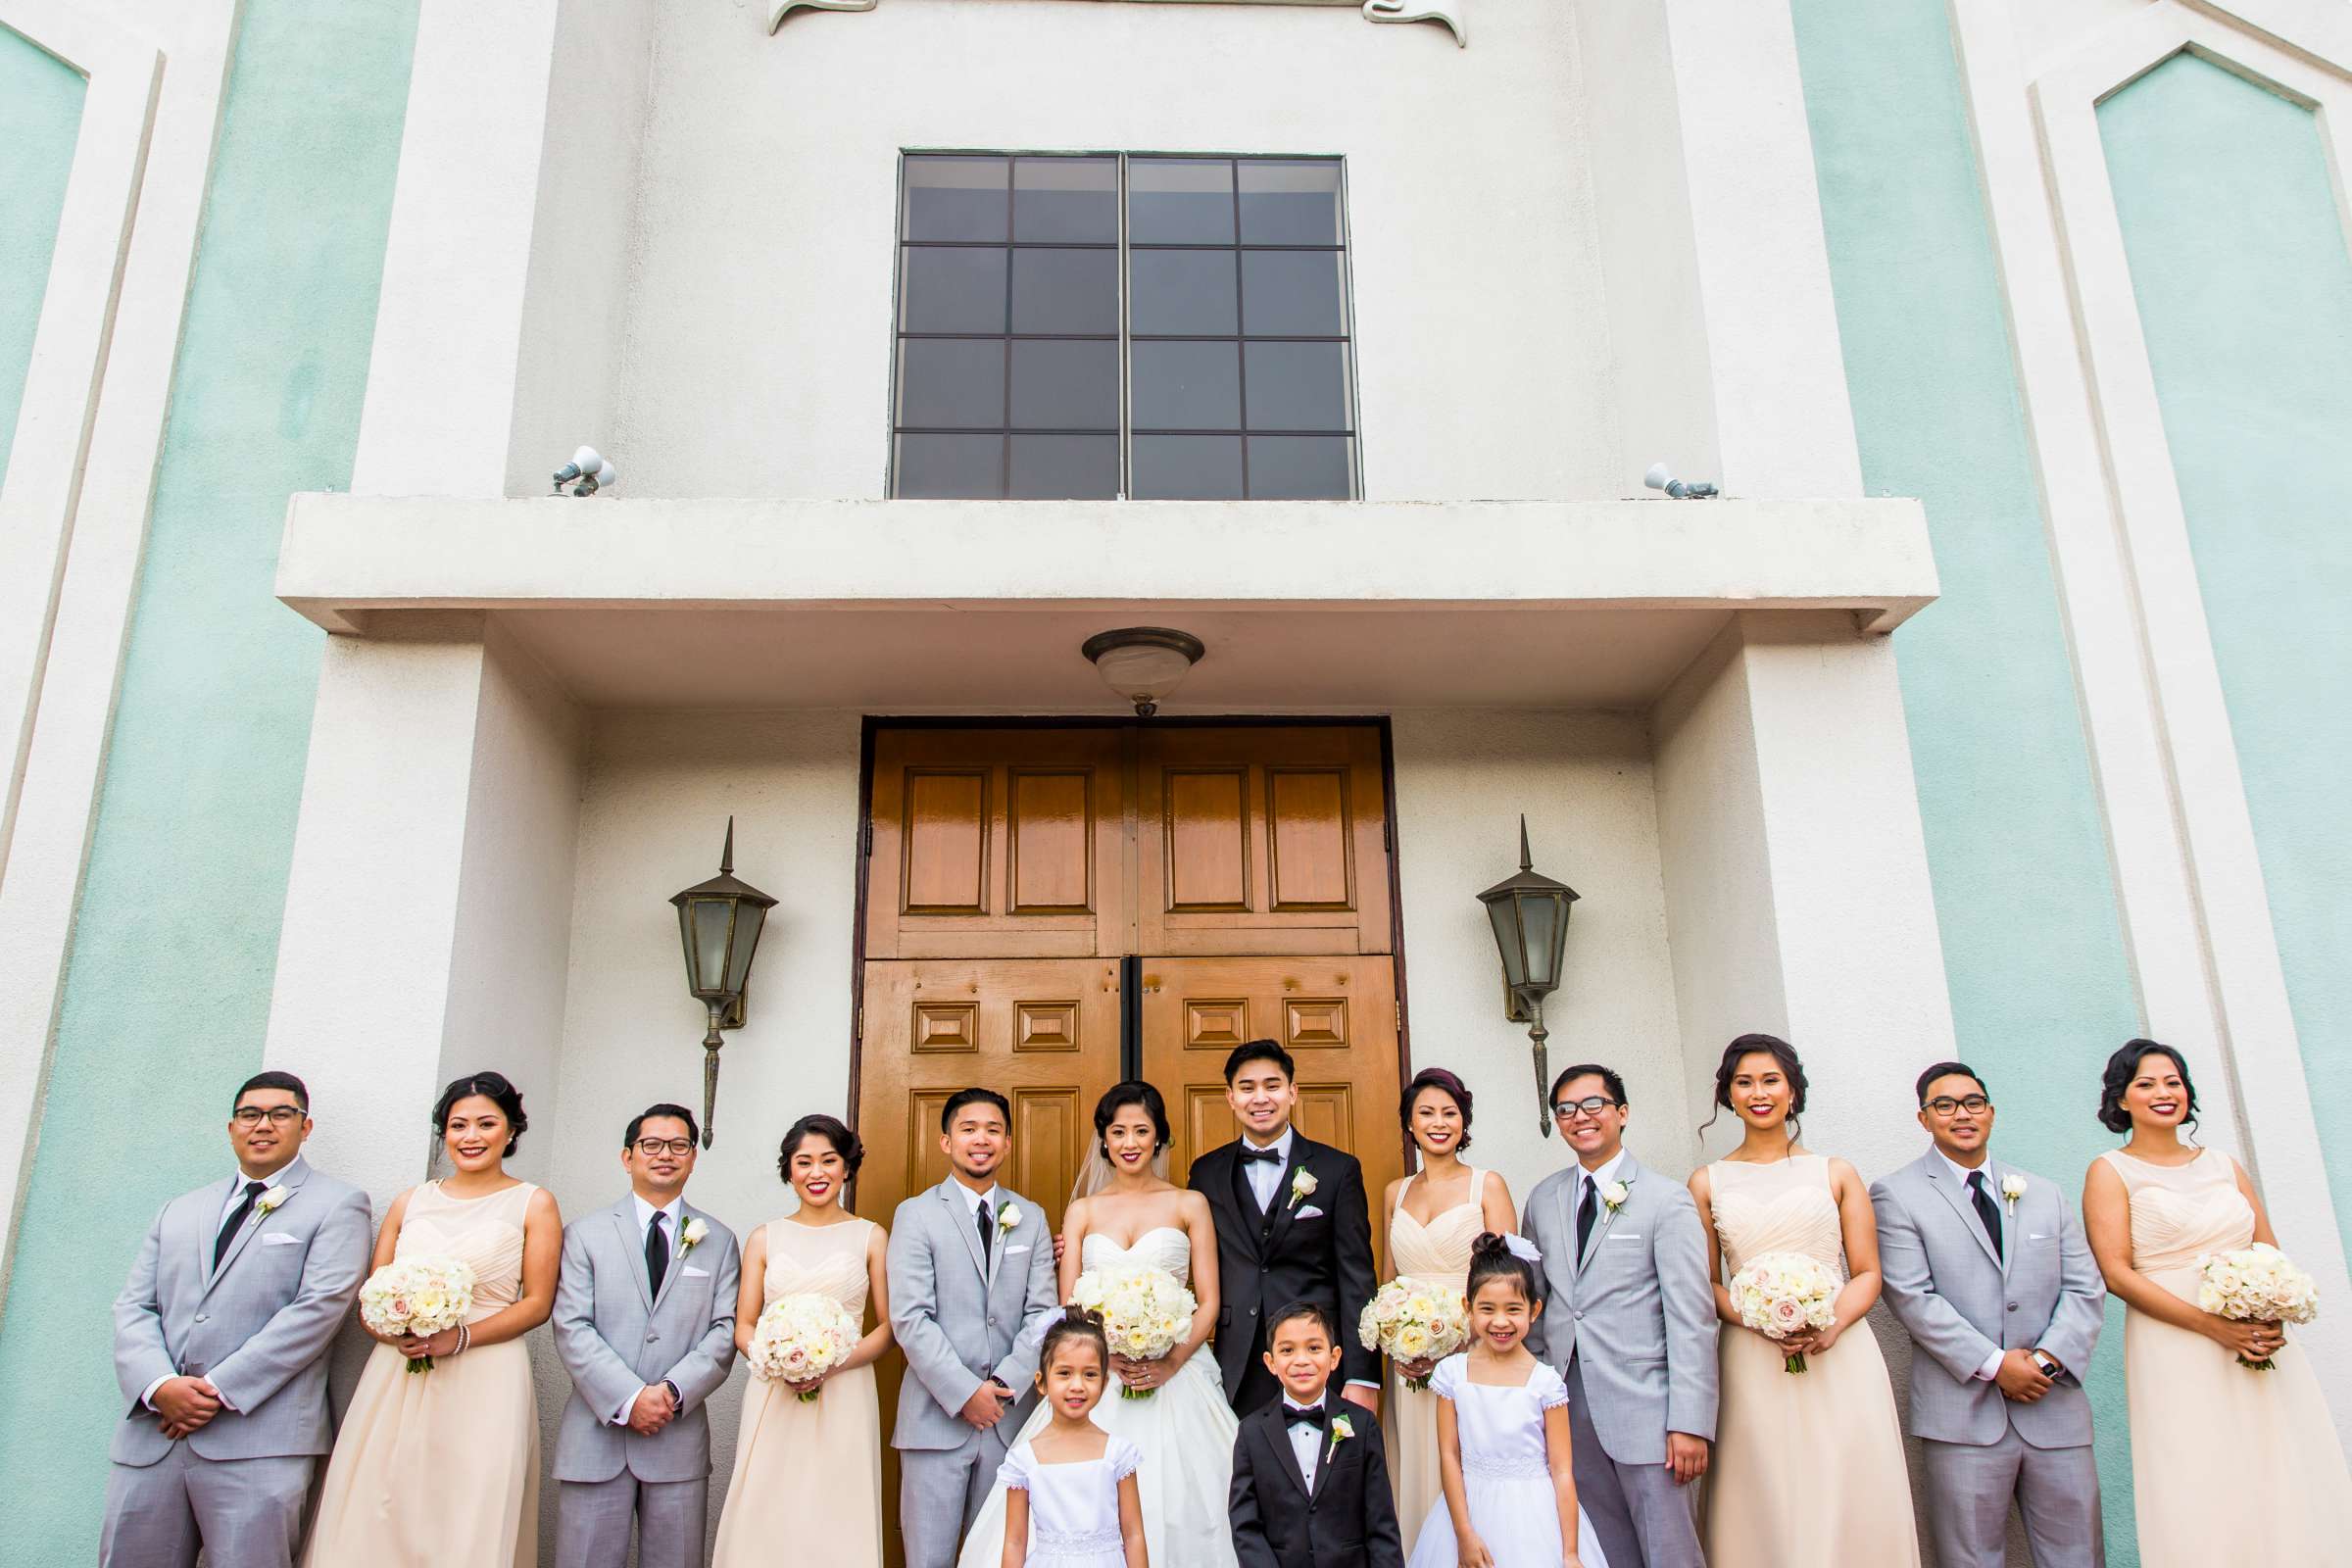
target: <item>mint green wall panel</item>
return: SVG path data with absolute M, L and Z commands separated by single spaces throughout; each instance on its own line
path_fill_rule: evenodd
M 225 1115 L 232 1090 L 260 1061 L 319 651 L 319 634 L 271 597 L 275 554 L 288 493 L 347 485 L 361 409 L 406 97 L 416 0 L 245 0 L 178 363 L 93 850 L 77 922 L 38 1151 L 0 1337 L 0 1387 L 9 1390 L 10 1419 L 0 1423 L 0 1474 L 10 1478 L 9 1561 L 86 1562 L 94 1557 L 112 1429 L 122 1416 L 110 1367 L 109 1306 L 156 1206 L 169 1196 L 228 1172 Z
M 2345 804 L 2352 771 L 2352 263 L 2312 114 L 2200 58 L 2179 55 L 2101 106 L 2099 120 L 2119 218 L 2258 847 L 2309 1088 L 2317 1100 L 2352 1073 L 2352 840 Z M 2352 1240 L 2352 1144 L 2328 1136 L 2325 1150 L 2336 1216 Z M 2322 1112 L 2325 1136 L 2340 1119 Z
M 0 26 L 0 481 L 5 477 L 79 126 L 86 78 L 5 26 Z
M 1924 499 L 1942 589 L 1940 600 L 1895 634 L 1934 890 L 1961 1055 L 1985 1075 L 1999 1110 L 1995 1143 L 2003 1156 L 2048 1178 L 2077 1202 L 2085 1166 L 2112 1140 L 2093 1120 L 2100 1063 L 2139 1023 L 2009 340 L 2009 331 L 1943 0 L 1794 0 L 1793 8 L 1841 339 L 1868 490 Z M 2091 1375 L 2111 1564 L 2135 1563 L 2119 1315 L 2114 1313 Z

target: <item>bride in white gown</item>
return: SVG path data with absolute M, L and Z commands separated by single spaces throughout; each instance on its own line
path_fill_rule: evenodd
M 1238 1568 L 1230 1534 L 1228 1495 L 1237 1420 L 1226 1401 L 1213 1360 L 1201 1354 L 1218 1311 L 1217 1249 L 1206 1199 L 1169 1184 L 1161 1170 L 1170 1128 L 1161 1095 L 1152 1085 L 1128 1081 L 1105 1093 L 1095 1111 L 1099 1145 L 1064 1218 L 1058 1290 L 1066 1301 L 1082 1270 L 1134 1261 L 1155 1265 L 1188 1283 L 1199 1303 L 1185 1338 L 1168 1356 L 1148 1363 L 1113 1357 L 1114 1371 L 1127 1388 L 1149 1392 L 1149 1397 L 1104 1397 L 1092 1412 L 1095 1423 L 1138 1447 L 1144 1459 L 1137 1473 L 1150 1562 L 1174 1568 Z M 998 1568 L 1003 1559 L 1004 1485 L 996 1483 L 962 1546 L 956 1568 Z M 1011 1447 L 1046 1426 L 1051 1413 L 1040 1403 Z

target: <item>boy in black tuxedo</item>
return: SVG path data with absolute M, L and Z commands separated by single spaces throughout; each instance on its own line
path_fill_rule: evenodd
M 1242 1130 L 1240 1139 L 1201 1153 L 1191 1165 L 1189 1185 L 1209 1200 L 1217 1239 L 1221 1307 L 1213 1343 L 1228 1401 L 1244 1417 L 1276 1397 L 1279 1384 L 1265 1371 L 1261 1314 L 1295 1301 L 1313 1301 L 1338 1325 L 1354 1325 L 1377 1287 L 1367 1200 L 1360 1165 L 1351 1154 L 1307 1138 L 1290 1122 L 1298 1102 L 1294 1058 L 1273 1040 L 1252 1040 L 1234 1049 L 1225 1065 L 1229 1104 Z M 1381 1357 L 1351 1342 L 1335 1348 L 1344 1365 L 1344 1397 L 1377 1414 Z
M 1237 1433 L 1230 1496 L 1232 1536 L 1241 1568 L 1403 1568 L 1401 1542 L 1378 1420 L 1371 1412 L 1331 1393 L 1328 1385 L 1343 1360 L 1336 1328 L 1324 1306 L 1301 1300 L 1279 1309 L 1268 1324 L 1264 1365 L 1281 1386 L 1282 1395 L 1244 1418 Z

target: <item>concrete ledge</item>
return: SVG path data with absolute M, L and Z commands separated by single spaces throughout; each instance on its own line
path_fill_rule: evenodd
M 1840 609 L 1866 632 L 1888 632 L 1938 593 L 1923 510 L 1914 500 L 1372 503 L 992 502 L 381 498 L 302 493 L 290 502 L 276 581 L 279 599 L 333 634 L 370 635 L 388 612 L 426 610 L 1103 607 L 1149 604 L 1169 611 L 1221 605 L 1377 608 Z

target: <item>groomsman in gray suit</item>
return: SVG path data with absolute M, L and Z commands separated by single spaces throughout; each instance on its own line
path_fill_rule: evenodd
M 1932 1151 L 1872 1186 L 1886 1300 L 1921 1351 L 1912 1359 L 1909 1430 L 1923 1440 L 1930 1531 L 1941 1568 L 2001 1568 L 2011 1499 L 2020 1505 L 2036 1568 L 2095 1568 L 2105 1560 L 2090 1406 L 2081 1381 L 2102 1328 L 2105 1287 L 2081 1228 L 2055 1184 L 1989 1158 L 1987 1150 L 1995 1113 L 1980 1076 L 1962 1062 L 1941 1062 L 1918 1079 L 1919 1121 L 1935 1142 Z
M 887 1244 L 891 1324 L 906 1364 L 891 1442 L 901 1454 L 901 1526 L 907 1568 L 952 1568 L 963 1534 L 979 1511 L 1029 1403 L 1044 1321 L 1057 1304 L 1054 1250 L 1041 1208 L 997 1185 L 996 1173 L 1010 1149 L 1008 1103 L 994 1091 L 969 1087 L 951 1097 L 942 1110 L 942 1148 L 950 1165 L 949 1179 L 898 1205 Z
M 732 1364 L 740 1264 L 737 1238 L 713 1218 L 686 1204 L 682 1195 L 696 1164 L 699 1131 L 691 1110 L 666 1102 L 650 1107 L 627 1124 L 620 1155 L 632 1187 L 628 1198 L 566 1225 L 553 1316 L 557 1350 L 574 1386 L 558 1434 L 552 1473 L 560 1484 L 556 1560 L 569 1568 L 624 1568 L 635 1523 L 639 1568 L 698 1568 L 705 1560 L 708 1490 L 711 1467 L 706 1399 L 725 1382 Z
M 192 1568 L 201 1546 L 214 1568 L 283 1568 L 292 1562 L 317 1457 L 333 1446 L 325 1354 L 363 1281 L 370 1253 L 371 1214 L 364 1193 L 314 1170 L 299 1152 L 313 1129 L 303 1081 L 286 1072 L 264 1072 L 239 1087 L 227 1127 L 236 1173 L 167 1202 L 152 1225 L 114 1308 L 116 1372 L 127 1415 L 116 1430 L 100 1551 L 103 1568 Z
M 1630 1109 L 1621 1076 L 1606 1066 L 1586 1063 L 1561 1072 L 1550 1090 L 1554 1120 L 1578 1162 L 1539 1183 L 1526 1200 L 1522 1230 L 1541 1249 L 1548 1301 L 1531 1344 L 1568 1382 L 1576 1490 L 1612 1568 L 1703 1568 L 1690 1486 L 1707 1468 L 1718 1407 L 1717 1320 L 1705 1241 L 1694 1203 L 1683 1183 L 1645 1171 L 1622 1146 Z

